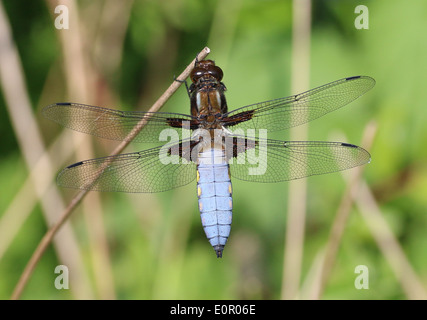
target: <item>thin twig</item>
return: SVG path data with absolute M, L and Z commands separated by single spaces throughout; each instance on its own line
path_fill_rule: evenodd
M 359 209 L 360 213 L 371 233 L 384 257 L 388 262 L 397 279 L 400 283 L 404 292 L 409 299 L 421 299 L 425 300 L 427 297 L 427 291 L 423 286 L 421 280 L 413 268 L 405 254 L 401 246 L 384 218 L 379 206 L 366 182 L 362 179 L 357 182 L 353 179 L 348 179 L 351 190 L 343 198 L 343 203 L 355 202 Z M 317 298 L 320 297 L 326 281 L 330 274 L 333 263 L 335 260 L 341 236 L 347 220 L 348 212 L 342 211 L 342 216 L 336 224 L 335 232 L 331 232 L 329 248 L 326 254 L 323 258 L 323 268 L 320 268 L 323 276 L 321 287 L 317 289 Z M 374 136 L 375 129 L 371 124 L 370 133 L 365 134 L 371 144 Z M 340 208 L 344 207 L 343 204 Z
M 36 265 L 52 240 L 52 239 L 80 202 L 88 192 L 88 190 L 82 190 L 73 198 L 67 208 L 66 208 L 58 222 L 50 228 L 42 239 L 29 261 L 20 278 L 12 294 L 11 299 L 18 299 L 20 296 L 30 276 L 34 270 Z M 157 112 L 177 90 L 182 83 L 180 80 L 185 80 L 189 75 L 194 66 L 196 58 L 194 59 L 181 74 L 177 79 L 178 81 L 174 81 L 169 87 L 147 112 Z M 136 126 L 137 129 L 133 130 L 115 149 L 111 154 L 111 156 L 117 155 L 123 151 L 123 150 L 141 130 L 146 121 L 145 117 Z M 202 60 L 209 54 L 210 50 L 207 46 L 199 54 L 197 60 Z
M 325 287 L 333 268 L 342 238 L 354 200 L 354 193 L 358 188 L 364 167 L 362 166 L 354 169 L 352 177 L 349 180 L 346 189 L 339 206 L 331 229 L 321 269 L 320 278 L 314 294 L 311 298 L 319 299 L 324 291 Z M 362 146 L 369 150 L 374 140 L 376 130 L 376 126 L 374 123 L 370 123 L 365 127 L 364 136 L 362 140 Z
M 389 226 L 381 210 L 370 189 L 365 181 L 361 181 L 357 198 L 355 200 L 361 214 L 371 233 L 383 255 L 388 262 L 392 270 L 395 275 L 408 299 L 423 300 L 427 299 L 427 292 L 423 285 L 423 281 L 414 270 L 398 240 Z

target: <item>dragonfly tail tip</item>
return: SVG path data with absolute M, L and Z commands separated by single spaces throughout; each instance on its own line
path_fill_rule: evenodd
M 217 245 L 214 247 L 215 253 L 216 251 L 217 258 L 222 258 L 222 253 L 224 248 L 225 247 L 221 245 Z

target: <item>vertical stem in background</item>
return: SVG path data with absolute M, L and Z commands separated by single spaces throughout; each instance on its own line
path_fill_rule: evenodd
M 94 100 L 96 89 L 96 82 L 97 70 L 90 61 L 92 60 L 89 56 L 91 52 L 85 45 L 92 42 L 85 27 L 85 23 L 81 23 L 81 16 L 85 12 L 74 2 L 63 2 L 56 0 L 48 0 L 51 12 L 60 4 L 65 4 L 69 9 L 70 29 L 66 30 L 57 30 L 57 36 L 62 49 L 64 77 L 67 93 L 66 101 L 76 101 L 92 103 Z M 90 255 L 92 259 L 96 290 L 100 299 L 114 299 L 115 297 L 111 263 L 110 262 L 107 242 L 102 214 L 102 208 L 100 195 L 94 192 L 82 205 L 87 227 L 91 251 Z M 78 134 L 73 134 L 73 141 L 69 141 L 69 147 L 74 149 L 78 158 L 93 158 L 93 147 L 90 139 L 82 139 L 82 136 Z M 100 18 L 94 17 L 93 22 Z M 98 4 L 98 10 L 103 4 Z M 121 49 L 117 45 L 116 50 Z
M 58 38 L 62 48 L 64 75 L 67 91 L 66 101 L 76 101 L 97 104 L 97 82 L 100 77 L 96 66 L 90 61 L 96 61 L 97 57 L 90 48 L 97 48 L 89 34 L 87 27 L 88 23 L 84 18 L 84 14 L 89 10 L 82 10 L 74 2 L 66 3 L 70 10 L 69 16 L 71 28 L 67 30 L 57 30 Z M 87 227 L 92 260 L 97 297 L 104 299 L 114 299 L 115 297 L 112 267 L 110 261 L 108 243 L 102 214 L 103 210 L 99 193 L 92 193 L 82 205 Z M 105 46 L 110 45 L 113 49 L 109 50 L 108 60 L 112 68 L 119 65 L 113 60 L 120 55 L 122 48 L 120 39 L 116 38 L 117 43 L 112 43 L 111 38 L 115 34 L 120 36 L 125 33 L 129 14 L 131 2 L 118 9 L 114 8 L 110 11 L 122 18 L 110 23 L 110 29 L 114 26 L 115 32 L 108 33 L 109 38 L 105 36 L 98 38 L 100 44 Z M 70 144 L 79 159 L 90 158 L 94 157 L 93 147 L 90 139 L 85 139 L 78 133 L 73 134 L 74 145 Z M 103 12 L 111 8 L 111 1 L 107 4 L 94 4 L 94 8 Z M 56 6 L 61 4 L 57 1 L 49 0 L 52 13 Z M 97 23 L 102 17 L 93 16 L 92 22 Z M 99 28 L 96 34 L 101 34 L 103 25 Z
M 1 45 L 0 60 L 0 80 L 10 118 L 28 171 L 32 171 L 36 162 L 40 159 L 45 151 L 45 147 L 33 113 L 25 82 L 25 78 L 18 51 L 16 47 L 7 17 L 2 6 L 0 4 L 0 41 Z M 71 285 L 74 289 L 71 293 L 82 299 L 87 299 L 92 297 L 88 276 L 84 271 L 82 258 L 79 251 L 78 245 L 70 225 L 66 225 L 53 241 L 60 262 L 76 272 L 81 272 L 81 278 L 70 278 Z M 47 225 L 52 225 L 57 218 L 58 208 L 65 207 L 57 190 L 49 187 L 44 195 L 40 190 L 39 185 L 46 186 L 45 175 L 53 167 L 48 159 L 44 163 L 44 171 L 34 172 L 31 176 L 33 180 L 34 189 L 41 204 Z
M 300 281 L 304 236 L 306 209 L 306 179 L 291 181 L 289 187 L 287 228 L 286 233 L 281 298 L 284 299 L 293 299 L 297 296 Z M 292 94 L 305 91 L 309 88 L 309 74 L 311 13 L 311 0 L 293 0 L 293 7 L 292 62 L 291 71 Z M 291 130 L 291 140 L 306 140 L 308 134 L 307 126 L 300 126 Z
M 242 0 L 237 0 L 231 1 L 223 0 L 218 2 L 218 4 L 215 9 L 207 43 L 216 53 L 216 59 L 221 62 L 221 69 L 226 70 L 233 44 L 234 36 L 236 32 L 236 28 L 239 18 L 242 5 Z

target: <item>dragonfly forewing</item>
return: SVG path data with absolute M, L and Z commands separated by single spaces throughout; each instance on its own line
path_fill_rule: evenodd
M 300 125 L 311 121 L 340 108 L 348 104 L 367 92 L 375 85 L 375 80 L 367 76 L 357 76 L 338 80 L 297 95 L 277 99 L 246 106 L 232 111 L 223 116 L 224 124 L 231 123 L 230 130 L 241 129 L 267 129 L 272 132 L 286 129 Z
M 159 142 L 160 133 L 165 129 L 177 129 L 178 138 L 183 138 L 183 132 L 188 131 L 188 136 L 190 135 L 189 130 L 193 128 L 197 124 L 197 120 L 193 117 L 189 115 L 171 113 L 153 112 L 122 111 L 75 103 L 58 103 L 47 106 L 42 110 L 45 117 L 58 123 L 65 127 L 81 132 L 107 139 L 120 141 L 127 140 L 131 140 L 137 142 Z M 133 131 L 138 129 L 139 125 L 143 129 L 134 137 L 130 138 L 129 134 Z

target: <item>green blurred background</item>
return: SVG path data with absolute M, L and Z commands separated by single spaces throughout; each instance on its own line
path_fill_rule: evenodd
M 118 143 L 72 133 L 41 117 L 41 108 L 54 102 L 73 101 L 124 110 L 146 110 L 204 46 L 211 48 L 210 56 L 223 69 L 229 109 L 298 93 L 291 90 L 292 42 L 292 1 L 213 1 L 182 0 L 152 1 L 5 1 L 0 4 L 5 25 L 10 29 L 12 40 L 18 51 L 25 87 L 23 94 L 28 96 L 31 116 L 18 112 L 15 120 L 35 124 L 46 150 L 58 143 L 49 168 L 54 174 L 67 165 L 76 161 L 109 154 Z M 348 106 L 310 124 L 308 140 L 343 140 L 360 145 L 366 125 L 373 120 L 377 128 L 370 151 L 373 161 L 363 169 L 363 178 L 385 224 L 380 230 L 372 230 L 364 217 L 374 215 L 359 205 L 352 206 L 331 272 L 319 299 L 417 299 L 426 297 L 427 279 L 427 166 L 426 91 L 427 75 L 427 1 L 313 1 L 311 10 L 310 89 L 350 75 L 369 75 L 377 80 L 375 88 Z M 22 294 L 25 299 L 281 299 L 285 285 L 283 277 L 289 183 L 257 184 L 233 180 L 234 215 L 231 235 L 222 259 L 217 259 L 201 228 L 195 184 L 159 194 L 136 194 L 90 193 L 72 215 L 64 233 L 43 255 Z M 77 191 L 56 188 L 53 176 L 49 177 L 45 188 L 28 179 L 32 168 L 24 159 L 24 150 L 13 123 L 4 80 L 0 92 L 0 132 L 1 136 L 0 173 L 0 298 L 8 300 L 33 252 L 47 230 L 58 218 Z M 347 183 L 340 173 L 307 178 L 307 213 L 298 292 L 295 297 L 309 298 L 316 285 L 318 262 L 323 253 Z M 160 111 L 189 113 L 189 100 L 182 87 Z M 56 30 L 54 7 L 66 4 L 72 16 L 69 30 Z M 56 290 L 54 268 L 62 263 L 69 267 L 70 290 Z M 369 30 L 355 29 L 355 7 L 362 4 L 369 8 Z M 355 268 L 365 264 L 369 271 L 369 289 L 355 289 Z M 388 246 L 384 231 L 390 229 L 397 246 Z M 126 151 L 143 150 L 151 146 L 134 143 Z M 56 215 L 46 222 L 45 207 L 51 207 Z M 289 132 L 281 132 L 276 138 L 289 139 Z M 0 55 L 5 54 L 7 45 L 2 42 Z M 60 158 L 74 148 L 81 151 Z M 34 163 L 43 153 L 33 154 Z M 82 43 L 80 53 L 75 43 Z M 81 56 L 85 60 L 71 62 Z M 31 139 L 24 131 L 23 139 Z

